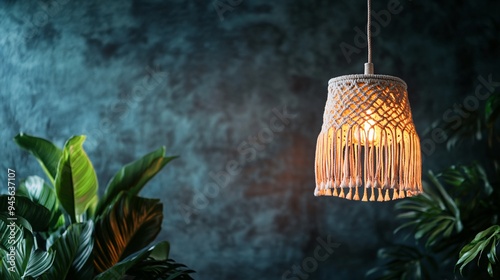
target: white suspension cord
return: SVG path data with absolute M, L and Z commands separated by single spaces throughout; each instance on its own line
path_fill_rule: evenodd
M 371 0 L 367 0 L 367 41 L 368 61 L 365 65 L 365 75 L 370 74 L 374 74 L 374 69 L 372 61 L 371 42 Z

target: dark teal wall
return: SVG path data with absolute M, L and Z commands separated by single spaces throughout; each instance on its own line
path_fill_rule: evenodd
M 366 51 L 354 28 L 365 29 L 365 1 L 263 1 L 259 0 L 173 1 L 98 1 L 54 0 L 0 1 L 0 122 L 1 169 L 15 168 L 19 178 L 42 173 L 34 160 L 15 146 L 11 139 L 20 131 L 52 139 L 60 146 L 73 134 L 86 134 L 88 138 L 85 147 L 97 170 L 102 187 L 120 166 L 164 144 L 170 155 L 181 155 L 144 190 L 146 196 L 161 198 L 165 205 L 164 229 L 158 237 L 172 242 L 172 257 L 196 270 L 198 279 L 281 279 L 295 265 L 318 263 L 304 279 L 360 279 L 376 262 L 377 249 L 393 241 L 392 231 L 397 225 L 392 203 L 361 203 L 332 198 L 314 198 L 314 163 L 315 139 L 320 130 L 328 80 L 335 76 L 362 72 Z M 424 170 L 442 167 L 460 157 L 445 152 L 445 145 L 423 133 L 448 110 L 463 103 L 481 83 L 479 76 L 499 82 L 500 34 L 500 1 L 383 1 L 373 2 L 373 9 L 386 18 L 373 40 L 375 72 L 397 76 L 407 81 L 416 126 L 426 144 Z M 316 248 L 332 242 L 323 261 L 314 261 Z M 346 59 L 341 45 L 355 52 Z M 458 116 L 459 111 L 452 111 L 448 117 Z

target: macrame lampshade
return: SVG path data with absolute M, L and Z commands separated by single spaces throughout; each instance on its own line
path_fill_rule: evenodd
M 348 199 L 367 201 L 384 201 L 413 196 L 422 191 L 421 178 L 421 156 L 419 139 L 414 127 L 406 90 L 407 86 L 403 80 L 392 76 L 368 74 L 366 75 L 350 75 L 334 78 L 329 81 L 327 102 L 325 108 L 322 129 L 318 137 L 315 162 L 316 180 L 316 188 L 314 194 L 318 196 L 336 196 Z
M 386 201 L 413 196 L 422 192 L 421 175 L 421 155 L 419 138 L 414 126 L 407 94 L 407 85 L 403 80 L 391 76 L 374 74 L 371 51 L 371 0 L 367 0 L 368 7 L 367 38 L 368 61 L 365 65 L 364 75 L 348 75 L 330 79 L 328 87 L 328 96 L 323 119 L 323 125 L 317 141 L 315 164 L 316 184 L 314 196 L 335 196 L 348 199 L 367 201 Z

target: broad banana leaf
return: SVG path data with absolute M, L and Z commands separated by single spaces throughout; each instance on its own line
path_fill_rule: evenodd
M 82 145 L 85 140 L 85 136 L 74 136 L 66 142 L 58 168 L 55 184 L 56 193 L 60 203 L 70 216 L 73 223 L 83 221 L 82 215 L 86 213 L 87 209 L 96 204 L 97 198 L 98 183 L 96 174 L 91 162 L 84 150 Z
M 32 136 L 28 135 L 29 134 L 19 133 L 13 140 L 21 147 L 33 154 L 45 172 L 52 184 L 54 184 L 55 178 L 57 173 L 57 169 L 59 161 L 62 155 L 62 150 L 57 147 L 51 142 L 45 139 Z
M 98 215 L 102 213 L 106 207 L 111 206 L 112 202 L 121 191 L 126 191 L 133 195 L 137 195 L 144 185 L 158 173 L 167 163 L 176 158 L 175 156 L 171 157 L 165 157 L 165 147 L 162 147 L 144 156 L 140 159 L 128 164 L 121 168 L 119 172 L 115 174 L 106 187 L 104 195 L 100 201 L 97 210 Z

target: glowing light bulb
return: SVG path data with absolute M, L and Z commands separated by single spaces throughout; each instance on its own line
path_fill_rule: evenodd
M 376 122 L 372 119 L 368 119 L 364 124 L 364 129 L 366 137 L 369 143 L 373 142 L 375 139 L 375 129 L 373 126 L 375 123 Z M 369 110 L 368 112 L 370 112 Z
M 372 111 L 367 109 L 366 114 L 367 112 L 367 117 L 365 117 L 365 121 L 363 123 L 362 128 L 363 126 L 362 131 L 356 131 L 354 135 L 355 140 L 360 142 L 362 145 L 366 144 L 370 144 L 374 142 L 376 140 L 375 129 L 374 125 L 376 124 L 375 120 L 371 117 Z

